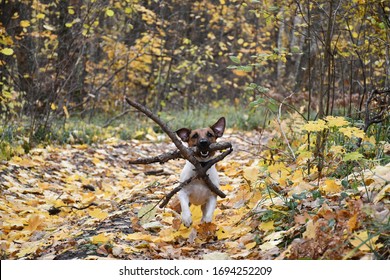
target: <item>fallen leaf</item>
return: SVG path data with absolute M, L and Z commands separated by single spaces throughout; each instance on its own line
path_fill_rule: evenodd
M 137 215 L 140 220 L 140 224 L 142 225 L 150 222 L 154 219 L 157 211 L 157 208 L 155 204 L 148 204 L 146 205 L 145 205 L 139 210 L 138 215 Z
M 31 215 L 28 221 L 28 225 L 27 225 L 26 229 L 32 232 L 43 227 L 44 218 L 42 216 L 33 214 L 35 215 Z
M 378 240 L 379 239 L 379 235 L 369 237 L 368 231 L 362 231 L 355 233 L 353 237 L 349 240 L 351 244 L 355 247 L 357 247 L 361 251 L 369 251 L 377 249 L 383 247 L 383 244 L 375 244 Z
M 101 233 L 97 235 L 96 235 L 92 237 L 91 236 L 91 241 L 93 244 L 106 243 L 109 241 L 109 237 L 104 234 L 106 233 Z
M 284 238 L 285 231 L 277 231 L 279 232 L 274 232 L 264 237 L 264 240 L 265 242 L 259 246 L 260 249 L 266 251 L 270 250 L 274 248 L 283 241 L 283 236 Z
M 89 210 L 89 215 L 92 217 L 96 218 L 100 220 L 102 220 L 108 217 L 108 213 L 101 210 L 102 209 L 96 208 L 93 210 Z
M 321 190 L 327 193 L 339 193 L 341 190 L 341 185 L 337 183 L 336 182 L 336 181 L 332 179 L 328 179 L 326 180 L 325 181 L 325 185 L 321 186 Z
M 348 221 L 348 229 L 351 233 L 352 232 L 357 228 L 358 223 L 357 221 L 358 213 L 355 213 Z
M 269 231 L 274 230 L 274 221 L 270 220 L 272 221 L 264 222 L 263 222 L 257 227 L 261 230 L 265 231 L 265 232 Z
M 256 245 L 257 247 L 257 242 L 251 242 L 246 244 L 245 243 L 245 247 L 248 251 L 249 250 L 255 247 Z
M 303 237 L 307 239 L 315 238 L 316 234 L 316 230 L 317 226 L 318 225 L 314 224 L 313 220 L 309 220 L 306 225 L 306 230 L 303 234 Z
M 244 178 L 252 183 L 254 182 L 258 179 L 259 171 L 259 167 L 255 166 L 251 166 L 249 167 L 244 167 L 243 170 L 243 176 Z
M 230 258 L 228 254 L 226 253 L 218 252 L 215 252 L 211 253 L 205 254 L 202 256 L 203 260 L 229 260 Z

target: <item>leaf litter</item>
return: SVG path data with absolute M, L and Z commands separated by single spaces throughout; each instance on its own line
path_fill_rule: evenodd
M 357 176 L 362 176 L 366 186 L 355 189 L 344 189 L 342 182 L 329 178 L 308 180 L 297 166 L 282 161 L 270 163 L 259 158 L 260 145 L 255 145 L 244 140 L 241 134 L 230 131 L 225 138 L 233 143 L 234 153 L 217 165 L 221 180 L 221 188 L 228 196 L 219 200 L 212 223 L 200 224 L 201 214 L 200 207 L 191 206 L 194 223 L 192 227 L 186 228 L 181 224 L 177 198 L 172 200 L 163 210 L 157 206 L 168 192 L 177 185 L 180 172 L 184 164 L 183 160 L 171 161 L 163 165 L 128 165 L 128 160 L 162 153 L 174 149 L 173 145 L 163 141 L 156 143 L 156 139 L 122 141 L 111 138 L 100 144 L 86 145 L 49 146 L 32 150 L 29 154 L 2 163 L 0 170 L 1 259 L 308 259 L 354 259 L 389 258 L 389 197 L 390 165 L 380 166 L 363 174 L 352 174 L 344 180 L 356 180 Z M 260 138 L 255 131 L 244 136 L 252 139 Z

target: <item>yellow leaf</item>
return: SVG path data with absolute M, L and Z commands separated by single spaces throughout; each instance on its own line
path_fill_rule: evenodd
M 114 16 L 114 11 L 110 9 L 107 9 L 106 11 L 106 15 L 110 17 Z
M 381 189 L 375 197 L 373 201 L 375 203 L 377 203 L 385 197 L 389 196 L 390 192 L 390 184 L 387 184 L 386 186 Z
M 96 208 L 93 210 L 89 210 L 89 214 L 90 216 L 98 219 L 101 220 L 105 219 L 108 215 L 108 213 L 101 210 L 102 209 Z
M 360 246 L 358 250 L 365 251 L 370 251 L 373 249 L 377 249 L 383 247 L 383 244 L 374 244 L 378 241 L 379 235 L 373 237 L 369 237 L 367 231 L 360 231 L 362 232 L 355 233 L 354 237 L 350 239 L 350 243 L 355 247 L 356 247 Z
M 360 138 L 364 138 L 365 136 L 365 135 L 364 131 L 358 128 L 354 127 L 341 127 L 339 130 L 341 133 L 350 138 L 355 137 Z
M 200 206 L 192 205 L 191 204 L 190 208 L 192 215 L 193 224 L 195 224 L 195 222 L 200 222 L 202 215 L 202 211 Z
M 316 232 L 317 224 L 314 224 L 313 220 L 309 220 L 306 225 L 306 230 L 303 234 L 303 237 L 308 239 L 315 238 L 316 234 Z
M 224 185 L 223 185 L 219 188 L 223 191 L 232 191 L 234 188 L 232 185 L 228 184 Z
M 270 220 L 272 221 L 264 222 L 263 222 L 257 227 L 261 230 L 265 231 L 265 232 L 269 231 L 274 230 L 274 221 Z
M 96 236 L 91 237 L 91 242 L 94 244 L 103 243 L 107 243 L 109 241 L 109 237 L 104 234 L 105 233 L 101 233 L 98 235 L 94 235 Z
M 243 170 L 243 175 L 245 179 L 251 182 L 255 182 L 257 180 L 259 172 L 259 168 L 255 166 L 251 166 L 249 167 L 244 167 Z
M 22 247 L 20 251 L 16 254 L 19 258 L 35 253 L 38 249 L 39 248 L 39 244 L 36 242 L 29 242 L 27 243 L 23 243 L 27 245 L 23 247 Z
M 24 28 L 29 27 L 30 26 L 30 22 L 27 20 L 23 20 L 20 22 L 20 26 Z
M 327 179 L 325 182 L 325 186 L 323 186 L 322 185 L 321 190 L 327 193 L 337 193 L 341 191 L 341 186 L 332 179 Z
M 91 193 L 87 193 L 83 195 L 82 198 L 82 204 L 83 204 L 87 205 L 93 202 L 96 198 L 95 194 Z
M 302 129 L 309 132 L 317 132 L 321 131 L 326 128 L 328 128 L 328 127 L 324 120 L 319 120 L 317 121 L 310 121 L 302 126 Z
M 36 18 L 40 19 L 44 19 L 45 18 L 45 14 L 41 13 L 37 14 Z
M 33 214 L 29 219 L 28 224 L 26 228 L 27 230 L 31 231 L 31 232 L 36 230 L 42 228 L 42 225 L 44 221 L 43 217 L 39 216 L 41 215 L 37 215 Z
M 248 251 L 249 250 L 253 248 L 257 245 L 257 242 L 251 242 L 247 244 L 246 243 L 245 247 Z
M 329 127 L 339 127 L 346 126 L 350 124 L 344 117 L 341 117 L 327 116 L 325 119 Z
M 0 51 L 2 54 L 3 54 L 8 56 L 13 55 L 14 52 L 13 49 L 9 48 L 5 48 Z
M 52 103 L 51 106 L 51 108 L 53 111 L 57 109 L 58 108 L 56 104 L 54 103 Z
M 149 241 L 151 240 L 150 235 L 143 234 L 142 232 L 134 232 L 136 233 L 129 234 L 126 236 L 126 240 L 133 241 L 142 240 Z
M 220 227 L 218 231 L 216 233 L 218 240 L 226 239 L 231 237 L 232 235 L 231 236 L 232 227 L 228 226 L 224 227 Z

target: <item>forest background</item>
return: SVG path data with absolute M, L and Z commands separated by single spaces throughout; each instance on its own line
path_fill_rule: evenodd
M 255 1 L 229 0 L 180 1 L 176 0 L 156 1 L 115 0 L 19 1 L 3 0 L 0 4 L 0 122 L 0 159 L 4 162 L 24 156 L 35 148 L 55 144 L 88 144 L 99 143 L 111 137 L 123 139 L 158 140 L 151 135 L 162 133 L 158 127 L 126 105 L 123 97 L 129 97 L 149 107 L 174 128 L 205 126 L 223 114 L 227 117 L 229 127 L 239 131 L 276 131 L 277 136 L 256 155 L 271 165 L 287 162 L 294 165 L 294 170 L 300 168 L 308 181 L 327 179 L 328 189 L 336 188 L 340 194 L 342 188 L 358 191 L 358 187 L 363 187 L 368 197 L 367 186 L 378 179 L 367 182 L 362 174 L 366 171 L 389 165 L 390 0 L 322 0 Z M 373 193 L 382 195 L 374 201 L 380 204 L 381 221 L 374 222 L 366 238 L 382 244 L 368 248 L 379 257 L 388 258 L 389 227 L 388 212 L 389 182 L 385 172 Z M 259 181 L 279 193 L 279 184 L 294 185 L 294 179 L 285 181 L 287 174 L 278 174 L 282 182 Z M 355 224 L 359 211 L 354 208 L 348 219 L 348 230 L 351 234 L 362 226 Z M 353 184 L 347 175 L 360 171 Z M 304 198 L 294 197 L 295 203 Z M 265 167 L 256 165 L 258 171 Z M 297 207 L 290 203 L 290 210 Z

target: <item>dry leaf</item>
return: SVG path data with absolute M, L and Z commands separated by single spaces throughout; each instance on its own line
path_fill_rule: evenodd
M 212 253 L 204 254 L 202 258 L 204 259 L 202 260 L 229 260 L 230 258 L 228 254 L 226 253 L 218 252 L 214 252 Z
M 353 238 L 350 239 L 350 243 L 355 247 L 359 247 L 360 252 L 361 251 L 369 251 L 378 249 L 384 246 L 382 245 L 384 244 L 375 244 L 379 238 L 379 235 L 369 237 L 368 232 L 369 231 L 361 231 L 354 234 Z
M 108 217 L 108 213 L 101 210 L 102 209 L 96 208 L 92 210 L 89 210 L 89 215 L 92 217 L 96 218 L 100 220 L 102 220 Z
M 92 237 L 91 236 L 91 241 L 93 244 L 106 243 L 109 241 L 109 237 L 108 237 L 103 233 L 98 234 L 100 235 L 96 235 Z
M 341 185 L 337 183 L 336 182 L 336 181 L 332 179 L 329 179 L 325 180 L 325 186 L 324 184 L 321 188 L 321 190 L 327 193 L 337 193 L 341 191 Z
M 33 231 L 40 229 L 43 227 L 44 218 L 42 216 L 33 214 L 35 215 L 31 215 L 28 221 L 28 225 L 27 225 L 26 229 L 32 232 Z

